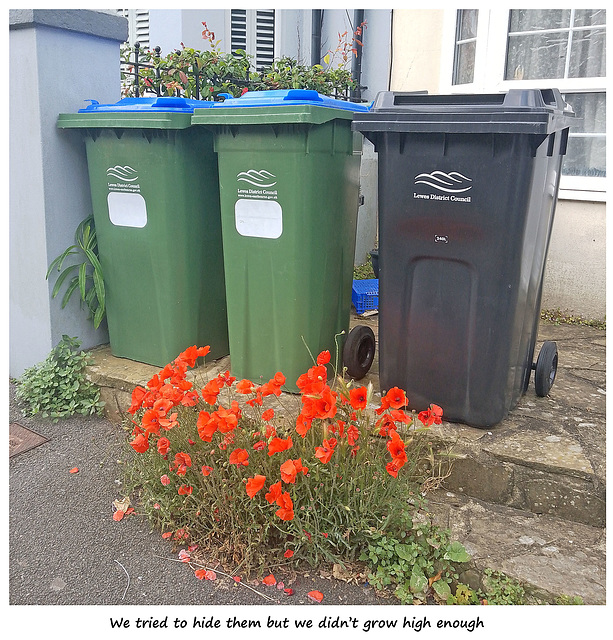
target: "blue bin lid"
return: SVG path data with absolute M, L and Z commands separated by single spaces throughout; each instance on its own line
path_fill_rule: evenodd
M 153 97 L 131 98 L 124 98 L 113 104 L 101 104 L 94 100 L 90 100 L 91 104 L 77 112 L 82 113 L 124 113 L 129 112 L 144 113 L 149 112 L 156 113 L 183 113 L 192 114 L 195 108 L 211 108 L 215 103 L 208 101 L 203 101 L 180 97 L 165 96 L 159 97 L 155 96 Z
M 360 104 L 332 98 L 321 94 L 314 90 L 302 89 L 286 89 L 284 90 L 246 91 L 240 98 L 234 98 L 227 94 L 219 94 L 227 99 L 222 102 L 210 103 L 215 107 L 279 107 L 293 105 L 311 105 L 339 109 L 347 111 L 369 111 L 369 104 Z

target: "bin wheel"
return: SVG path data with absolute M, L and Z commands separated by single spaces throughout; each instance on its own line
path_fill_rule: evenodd
M 545 341 L 539 353 L 536 364 L 535 371 L 535 388 L 537 396 L 542 397 L 546 397 L 552 387 L 557 373 L 558 357 L 557 344 L 552 341 Z
M 372 364 L 375 354 L 376 342 L 374 333 L 370 327 L 363 325 L 358 325 L 351 330 L 348 335 L 343 348 L 343 362 L 349 376 L 356 380 L 360 380 L 367 374 Z

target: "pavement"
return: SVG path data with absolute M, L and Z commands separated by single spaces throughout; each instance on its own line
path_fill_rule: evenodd
M 336 580 L 328 573 L 314 571 L 297 577 L 292 597 L 273 586 L 238 584 L 220 574 L 216 581 L 199 581 L 185 564 L 178 562 L 177 553 L 144 518 L 134 514 L 116 523 L 112 518 L 112 502 L 123 497 L 122 480 L 126 457 L 126 433 L 117 422 L 132 387 L 149 379 L 151 367 L 112 357 L 107 347 L 94 349 L 90 377 L 102 387 L 108 410 L 107 417 L 72 417 L 55 422 L 23 416 L 15 399 L 13 383 L 9 382 L 9 421 L 41 435 L 47 441 L 10 458 L 9 526 L 9 605 L 189 606 L 222 608 L 224 614 L 256 610 L 255 617 L 264 615 L 261 606 L 317 606 L 306 595 L 314 589 L 324 593 L 324 605 L 359 607 L 381 606 L 380 612 L 398 611 L 396 600 L 383 598 L 367 585 Z M 474 583 L 484 568 L 498 569 L 522 581 L 534 596 L 554 603 L 556 595 L 580 596 L 586 604 L 604 605 L 606 598 L 605 437 L 606 417 L 606 332 L 588 327 L 541 323 L 538 340 L 556 340 L 560 354 L 558 376 L 548 398 L 537 398 L 532 385 L 508 418 L 488 431 L 447 423 L 431 433 L 436 447 L 450 448 L 455 457 L 452 473 L 430 497 L 431 511 L 474 556 L 463 578 Z M 352 321 L 377 327 L 377 316 L 366 319 L 354 317 Z M 376 360 L 368 378 L 378 385 Z M 28 625 L 44 625 L 44 618 L 30 618 Z M 222 369 L 227 361 L 210 365 Z M 228 609 L 240 605 L 249 609 Z

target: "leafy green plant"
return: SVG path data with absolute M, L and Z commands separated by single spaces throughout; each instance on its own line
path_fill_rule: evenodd
M 121 49 L 122 77 L 122 95 L 126 97 L 136 96 L 136 85 L 139 94 L 178 95 L 206 100 L 217 100 L 220 94 L 228 94 L 237 97 L 248 90 L 311 89 L 328 96 L 345 97 L 356 85 L 350 72 L 344 68 L 350 51 L 346 42 L 340 55 L 344 62 L 332 65 L 332 59 L 327 67 L 321 65 L 307 66 L 299 64 L 297 60 L 287 56 L 276 60 L 268 67 L 256 72 L 252 65 L 252 57 L 243 50 L 237 50 L 232 53 L 225 53 L 220 50 L 220 43 L 204 21 L 202 37 L 209 44 L 209 49 L 201 50 L 185 47 L 181 42 L 181 48 L 161 57 L 160 52 L 139 48 L 139 78 L 135 84 L 134 47 L 125 43 Z
M 52 291 L 53 299 L 58 295 L 63 285 L 67 283 L 61 306 L 65 308 L 74 293 L 78 292 L 80 296 L 80 303 L 86 305 L 95 328 L 99 327 L 105 316 L 105 288 L 103 276 L 98 256 L 97 239 L 93 216 L 89 216 L 79 224 L 75 232 L 75 243 L 67 248 L 63 253 L 53 260 L 47 271 L 46 278 L 56 269 L 59 273 Z M 64 266 L 65 260 L 71 256 L 75 256 L 82 260 Z
M 513 579 L 501 572 L 487 568 L 484 572 L 483 583 L 484 586 L 481 595 L 486 599 L 488 604 L 493 605 L 523 605 L 527 603 L 526 593 L 522 585 L 518 581 Z
M 62 417 L 78 414 L 88 415 L 100 413 L 104 404 L 100 399 L 100 389 L 85 377 L 84 370 L 89 361 L 89 355 L 79 350 L 80 340 L 63 335 L 62 339 L 43 362 L 27 369 L 17 381 L 16 397 L 25 405 L 24 415 L 39 415 L 49 417 L 55 422 Z
M 449 531 L 441 528 L 429 521 L 417 522 L 410 512 L 403 512 L 390 530 L 372 529 L 367 549 L 361 554 L 360 559 L 368 564 L 372 571 L 368 575 L 369 582 L 377 588 L 382 589 L 390 587 L 395 589 L 394 594 L 405 604 L 412 604 L 415 600 L 423 601 L 430 593 L 445 603 L 451 595 L 451 583 L 458 578 L 457 565 L 468 561 L 470 557 L 461 543 L 451 540 Z

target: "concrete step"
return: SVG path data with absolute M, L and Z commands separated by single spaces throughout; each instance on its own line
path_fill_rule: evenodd
M 531 604 L 540 602 L 554 604 L 560 596 L 581 597 L 585 605 L 605 604 L 606 584 L 606 533 L 604 529 L 573 522 L 551 515 L 539 515 L 505 506 L 489 504 L 476 499 L 442 490 L 429 495 L 427 509 L 436 523 L 451 530 L 452 538 L 461 542 L 473 557 L 459 579 L 475 589 L 483 587 L 484 569 L 498 571 L 521 583 Z

